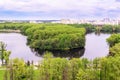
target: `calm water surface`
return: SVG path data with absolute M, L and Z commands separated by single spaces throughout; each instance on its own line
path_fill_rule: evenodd
M 10 56 L 11 60 L 13 58 L 17 58 L 15 57 L 20 58 L 25 60 L 25 61 L 29 60 L 32 61 L 33 59 L 34 62 L 43 59 L 39 57 L 34 54 L 29 47 L 29 46 L 26 45 L 27 41 L 27 37 L 22 35 L 23 34 L 15 33 L 0 33 L 0 41 L 3 41 L 6 45 L 7 43 L 7 48 L 6 49 L 11 51 L 12 53 Z
M 66 57 L 70 58 L 75 57 L 81 57 L 81 56 L 89 59 L 93 59 L 97 57 L 103 57 L 108 55 L 109 50 L 109 46 L 107 45 L 106 38 L 107 38 L 111 35 L 109 34 L 105 34 L 101 33 L 100 35 L 96 35 L 95 33 L 90 33 L 86 35 L 86 42 L 85 49 L 77 49 L 63 52 L 59 51 L 53 51 L 54 54 L 52 54 L 56 57 Z M 27 37 L 22 35 L 23 34 L 15 33 L 0 33 L 0 41 L 2 41 L 7 44 L 7 48 L 6 49 L 11 51 L 12 53 L 10 57 L 12 59 L 18 57 L 16 58 L 21 58 L 25 60 L 26 62 L 27 60 L 32 61 L 32 59 L 35 63 L 36 62 L 42 59 L 42 55 L 44 54 L 36 55 L 36 53 L 34 52 L 32 52 L 30 48 L 28 48 L 30 47 L 26 45 L 27 41 Z M 66 53 L 68 54 L 65 54 Z
M 109 47 L 106 41 L 107 38 L 110 37 L 110 34 L 101 33 L 101 34 L 90 33 L 86 35 L 86 42 L 84 55 L 81 57 L 84 57 L 90 59 L 94 59 L 94 58 L 107 56 L 109 52 Z

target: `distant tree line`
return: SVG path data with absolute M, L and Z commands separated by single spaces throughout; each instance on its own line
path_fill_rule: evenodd
M 98 32 L 111 33 L 115 33 L 120 32 L 120 25 L 106 25 L 98 26 L 100 25 L 96 26 L 98 25 L 86 24 L 68 24 L 70 25 L 78 28 L 82 27 L 85 28 L 87 33 L 91 32 L 95 32 L 100 33 Z

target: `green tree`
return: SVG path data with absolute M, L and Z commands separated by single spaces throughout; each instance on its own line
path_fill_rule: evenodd
M 120 34 L 112 34 L 107 40 L 108 44 L 109 42 L 110 47 L 114 46 L 115 44 L 120 42 Z
M 71 66 L 71 75 L 72 73 L 71 77 L 72 75 L 72 80 L 75 80 L 77 75 L 80 68 L 83 69 L 84 69 L 84 67 L 82 63 L 82 60 L 78 58 L 74 58 L 69 61 Z
M 115 44 L 115 46 L 111 47 L 109 51 L 109 53 L 111 56 L 118 55 L 116 56 L 120 55 L 120 43 L 116 43 L 118 44 Z
M 9 61 L 9 57 L 11 53 L 11 51 L 4 51 L 3 53 L 3 57 L 5 61 L 6 65 L 7 65 Z
M 70 65 L 68 64 L 68 60 L 64 58 L 49 58 L 51 57 L 47 58 L 49 57 L 45 58 L 42 62 L 43 63 L 40 63 L 39 69 L 40 73 L 39 76 L 40 74 L 39 80 L 71 80 L 71 76 L 69 72 L 70 72 Z M 48 57 L 48 54 L 47 55 Z
M 25 62 L 23 62 L 25 61 L 17 58 L 13 60 L 11 66 L 12 68 L 9 70 L 13 73 L 10 73 L 10 78 L 14 80 L 34 80 L 33 77 L 34 73 L 33 69 L 33 65 L 29 66 L 27 66 Z
M 10 51 L 5 51 L 4 50 L 3 55 L 5 61 L 6 69 L 4 79 L 7 80 L 8 80 L 8 69 L 9 57 L 11 53 Z
M 4 44 L 6 43 L 0 42 L 0 58 L 2 62 L 2 66 L 3 65 L 4 57 L 4 51 L 6 51 L 6 46 L 8 45 Z

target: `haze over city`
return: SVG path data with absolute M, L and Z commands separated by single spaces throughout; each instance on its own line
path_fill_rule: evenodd
M 87 19 L 100 19 L 104 18 L 119 19 L 120 17 L 120 13 L 119 15 L 120 9 L 120 0 L 63 0 L 65 1 L 59 0 L 0 0 L 0 19 L 7 20 L 28 20 L 26 19 L 33 20 L 40 20 L 45 19 L 43 20 L 54 19 Z

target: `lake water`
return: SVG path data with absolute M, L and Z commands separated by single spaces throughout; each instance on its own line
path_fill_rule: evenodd
M 32 61 L 33 60 L 35 62 L 42 59 L 42 58 L 37 56 L 33 53 L 29 47 L 29 46 L 26 45 L 27 41 L 27 37 L 22 35 L 23 34 L 15 33 L 0 33 L 0 41 L 4 42 L 6 45 L 7 43 L 7 45 L 6 49 L 11 51 L 10 59 L 17 58 L 15 57 L 22 59 L 26 60 L 25 61 L 29 60 Z
M 86 42 L 85 49 L 76 49 L 68 51 L 52 51 L 54 56 L 57 57 L 66 57 L 70 58 L 77 57 L 77 58 L 82 57 L 90 59 L 90 60 L 95 58 L 98 57 L 103 57 L 108 55 L 109 50 L 109 46 L 107 45 L 106 38 L 107 38 L 111 35 L 109 34 L 105 34 L 101 33 L 100 35 L 96 35 L 95 33 L 90 33 L 86 35 Z M 43 52 L 42 52 L 38 54 L 34 52 L 32 52 L 30 48 L 28 48 L 30 47 L 26 45 L 27 41 L 27 37 L 22 35 L 23 34 L 15 33 L 0 33 L 0 41 L 3 41 L 6 45 L 7 43 L 7 45 L 6 49 L 11 51 L 13 53 L 10 55 L 10 59 L 17 58 L 15 57 L 23 59 L 26 61 L 28 60 L 30 61 L 34 60 L 32 61 L 36 62 L 40 60 L 42 60 Z
M 107 38 L 110 37 L 110 34 L 100 33 L 101 34 L 90 33 L 86 35 L 86 42 L 84 55 L 81 57 L 84 57 L 90 59 L 94 59 L 94 58 L 107 56 L 109 52 L 109 46 L 107 42 L 106 41 Z

